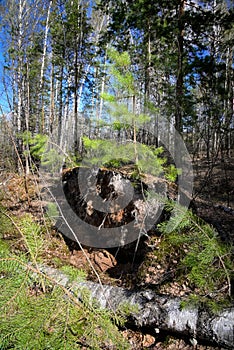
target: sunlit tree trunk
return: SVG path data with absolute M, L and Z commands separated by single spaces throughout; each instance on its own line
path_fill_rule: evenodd
M 19 3 L 18 24 L 18 33 L 17 50 L 18 54 L 17 75 L 17 88 L 18 86 L 17 93 L 17 132 L 20 133 L 22 128 L 22 107 L 23 99 L 22 92 L 23 94 L 22 77 L 22 71 L 23 59 L 22 54 L 23 50 L 22 46 L 23 30 L 23 12 L 25 9 L 26 1 L 24 0 L 20 0 Z
M 58 86 L 58 117 L 57 121 L 58 125 L 57 140 L 58 145 L 60 145 L 62 129 L 63 108 L 63 87 L 64 71 L 64 67 L 62 62 L 60 69 L 59 79 Z
M 38 115 L 37 117 L 38 131 L 42 132 L 42 134 L 45 130 L 45 122 L 44 99 L 44 83 L 45 77 L 44 79 L 45 69 L 45 64 L 47 51 L 48 39 L 49 24 L 51 8 L 52 4 L 52 0 L 50 0 L 47 13 L 45 29 L 44 32 L 45 32 L 43 44 L 43 51 L 41 59 L 41 67 L 40 74 L 39 89 L 38 106 L 37 111 Z
M 48 130 L 51 135 L 52 135 L 53 131 L 53 127 L 55 119 L 55 85 L 54 68 L 54 64 L 52 61 L 51 68 L 50 86 L 50 109 L 49 113 Z M 53 51 L 52 54 L 53 56 Z
M 183 19 L 185 7 L 185 1 L 181 0 L 179 4 L 178 15 L 178 34 L 177 38 L 178 52 L 177 73 L 176 88 L 176 105 L 175 124 L 175 128 L 178 132 L 182 132 L 183 103 L 183 95 L 184 75 L 183 71 L 184 47 L 184 19 Z

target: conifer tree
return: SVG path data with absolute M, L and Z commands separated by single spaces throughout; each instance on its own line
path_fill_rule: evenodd
M 88 162 L 95 163 L 100 166 L 102 164 L 111 164 L 134 163 L 138 172 L 142 172 L 157 175 L 163 174 L 163 166 L 165 159 L 159 155 L 163 152 L 163 147 L 148 146 L 144 144 L 137 142 L 137 134 L 141 127 L 146 127 L 146 124 L 151 122 L 150 116 L 143 113 L 144 109 L 144 96 L 138 91 L 137 86 L 132 69 L 130 57 L 127 52 L 120 53 L 113 48 L 109 48 L 108 52 L 109 62 L 110 84 L 108 92 L 104 92 L 101 96 L 105 102 L 106 111 L 104 128 L 108 128 L 109 132 L 112 136 L 110 141 L 102 139 L 96 140 L 92 140 L 87 137 L 82 138 L 86 149 Z M 166 170 L 173 181 L 175 179 L 177 172 L 173 166 Z

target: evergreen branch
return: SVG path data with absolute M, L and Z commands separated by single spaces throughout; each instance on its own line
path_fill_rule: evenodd
M 20 293 L 21 292 L 21 288 L 23 287 L 25 283 L 28 278 L 28 271 L 26 271 L 26 274 L 20 286 L 16 292 L 6 303 L 6 305 L 10 305 L 17 297 Z M 9 259 L 10 258 L 5 258 L 5 259 L 0 258 L 0 261 L 5 261 L 3 260 L 8 261 Z
M 174 216 L 172 222 L 177 229 L 173 229 L 174 233 L 169 234 L 169 243 L 171 242 L 179 247 L 182 244 L 187 243 L 189 249 L 182 261 L 182 264 L 192 269 L 188 276 L 199 288 L 206 286 L 210 291 L 207 295 L 211 292 L 213 293 L 213 283 L 215 284 L 219 281 L 216 279 L 221 277 L 226 280 L 228 289 L 228 297 L 231 298 L 232 293 L 231 276 L 227 265 L 230 261 L 230 252 L 220 244 L 217 237 L 216 237 L 214 229 L 210 227 L 207 223 L 200 218 L 195 216 L 189 211 L 185 211 L 183 207 L 177 204 L 176 205 L 177 215 Z M 212 277 L 215 268 L 214 264 L 219 261 L 219 265 L 218 269 L 221 269 L 220 273 L 217 273 L 217 277 Z M 166 205 L 167 210 L 172 210 L 175 206 L 175 204 L 169 201 Z M 165 224 L 160 225 L 162 233 L 167 233 Z M 183 233 L 186 228 L 190 230 L 190 233 Z M 208 279 L 216 278 L 213 281 Z M 205 274 L 208 274 L 206 279 Z
M 228 294 L 230 298 L 231 296 L 231 281 L 230 276 L 227 269 L 224 261 L 223 258 L 217 249 L 216 248 L 216 253 L 219 260 L 221 264 L 226 275 L 228 286 Z M 203 228 L 202 226 L 198 224 L 198 223 L 191 214 L 190 216 L 190 219 L 192 224 L 201 232 L 202 232 L 205 237 L 211 242 L 212 239 Z
M 0 262 L 7 262 L 12 261 L 17 263 L 23 267 L 26 271 L 30 271 L 36 274 L 52 283 L 52 284 L 57 286 L 62 289 L 62 290 L 69 298 L 74 304 L 80 307 L 80 303 L 78 299 L 74 297 L 74 295 L 65 287 L 57 281 L 53 277 L 49 276 L 41 271 L 38 265 L 35 266 L 37 267 L 34 267 L 28 263 L 24 262 L 18 258 L 16 257 L 9 257 L 7 258 L 0 258 Z M 47 292 L 43 290 L 43 293 Z
M 218 250 L 216 250 L 217 256 L 221 264 L 226 275 L 228 286 L 228 294 L 231 299 L 231 281 L 230 276 L 226 267 L 225 262 L 224 262 L 222 257 L 219 253 Z M 192 223 L 204 234 L 209 241 L 211 241 L 211 239 L 204 229 L 203 229 L 201 225 L 197 225 L 199 224 L 192 218 L 191 219 Z
M 13 225 L 17 230 L 23 239 L 30 254 L 32 260 L 35 265 L 38 269 L 39 270 L 38 266 L 37 261 L 31 249 L 30 248 L 30 244 L 29 244 L 25 235 L 20 228 L 16 223 L 11 216 L 1 209 L 0 208 L 0 212 L 4 215 L 10 220 Z M 45 281 L 41 280 L 41 283 L 44 294 L 45 292 L 45 287 L 44 282 Z

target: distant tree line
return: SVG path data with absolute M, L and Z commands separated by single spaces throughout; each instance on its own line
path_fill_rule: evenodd
M 234 37 L 234 12 L 233 1 L 214 0 L 210 1 L 159 0 L 143 1 L 118 0 L 114 1 L 61 0 L 3 0 L 1 4 L 0 12 L 1 22 L 1 34 L 4 50 L 4 65 L 1 82 L 8 105 L 1 109 L 1 143 L 5 145 L 5 134 L 10 132 L 19 152 L 25 152 L 25 146 L 20 135 L 29 132 L 32 136 L 39 133 L 47 135 L 65 151 L 81 154 L 83 150 L 83 136 L 93 139 L 116 137 L 123 140 L 136 138 L 137 142 L 158 144 L 161 135 L 173 127 L 182 134 L 191 152 L 195 155 L 203 151 L 209 160 L 219 154 L 230 156 L 230 151 L 234 146 L 234 121 L 233 117 L 234 99 L 233 49 Z M 134 125 L 126 125 L 120 128 L 109 127 L 111 120 L 104 93 L 111 93 L 120 104 L 124 101 L 130 110 L 133 106 L 137 115 L 144 113 L 150 116 L 150 124 L 151 134 L 141 128 L 134 137 Z M 113 75 L 110 70 L 111 58 L 107 53 L 111 47 L 120 53 L 127 52 L 130 59 L 130 65 L 119 67 L 124 71 L 134 77 L 134 91 L 140 92 L 134 102 L 132 93 L 123 96 L 123 91 L 113 83 Z

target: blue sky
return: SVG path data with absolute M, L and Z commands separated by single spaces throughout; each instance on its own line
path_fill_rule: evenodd
M 0 112 L 0 116 L 1 116 L 2 108 L 4 111 L 6 107 L 5 104 L 4 88 L 2 83 L 3 71 L 3 66 L 4 62 L 3 55 L 3 41 L 4 39 L 3 34 L 1 29 L 0 31 L 0 107 L 1 107 Z M 2 22 L 1 14 L 0 12 L 0 19 Z M 1 0 L 0 0 L 0 4 L 1 2 Z
M 3 109 L 4 114 L 5 113 L 9 112 L 9 106 L 7 101 L 5 89 L 3 83 L 4 66 L 4 62 L 3 51 L 4 53 L 3 42 L 4 38 L 1 32 L 0 34 L 0 107 L 1 105 L 0 116 Z

